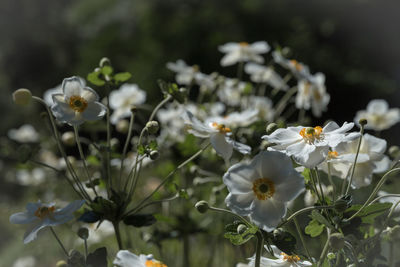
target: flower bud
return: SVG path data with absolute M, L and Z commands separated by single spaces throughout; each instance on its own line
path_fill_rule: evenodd
M 157 150 L 153 150 L 152 152 L 151 150 L 149 157 L 150 155 L 150 159 L 155 160 L 159 158 L 159 152 Z
M 352 201 L 352 197 L 349 195 L 345 195 L 347 196 L 343 196 L 339 199 L 334 202 L 334 209 L 338 212 L 343 212 L 348 208 L 351 206 Z
M 67 262 L 63 261 L 62 259 L 60 262 L 59 260 L 56 264 L 56 267 L 68 267 L 68 266 Z
M 83 227 L 79 228 L 79 229 L 77 233 L 80 238 L 84 240 L 87 240 L 89 236 L 89 232 L 87 228 L 86 227 Z
M 129 129 L 129 121 L 127 120 L 121 120 L 117 122 L 116 126 L 116 130 L 120 133 L 124 134 L 128 133 Z
M 110 60 L 106 57 L 103 57 L 100 61 L 99 66 L 102 67 L 106 66 L 110 66 L 111 64 Z
M 336 254 L 331 252 L 327 254 L 327 258 L 330 260 L 334 260 L 336 258 Z
M 146 128 L 147 128 L 149 133 L 151 134 L 155 134 L 158 130 L 159 129 L 159 125 L 157 121 L 150 121 L 146 124 Z
M 16 90 L 12 95 L 13 99 L 13 100 L 16 104 L 22 106 L 26 106 L 31 102 L 32 96 L 31 91 L 27 89 L 22 89 L 24 88 Z
M 334 233 L 330 235 L 329 244 L 333 251 L 338 251 L 344 247 L 345 241 L 343 234 L 339 233 Z
M 363 118 L 362 117 L 359 121 L 359 123 L 361 126 L 365 126 L 368 122 L 367 119 Z
M 275 123 L 269 123 L 266 128 L 266 132 L 268 136 L 269 135 L 273 133 L 278 127 L 279 126 Z
M 110 143 L 112 149 L 115 149 L 119 146 L 120 142 L 117 138 L 111 138 Z
M 206 213 L 209 208 L 209 205 L 207 201 L 202 200 L 200 201 L 195 204 L 195 208 L 201 213 Z
M 66 131 L 68 132 L 63 133 L 61 137 L 61 139 L 64 144 L 69 146 L 73 146 L 75 143 L 75 134 L 72 132 L 70 131 Z
M 138 110 L 137 106 L 133 105 L 131 107 L 131 113 L 135 114 Z
M 393 158 L 399 157 L 400 155 L 400 148 L 397 146 L 391 146 L 388 151 L 389 155 Z
M 238 234 L 242 234 L 247 230 L 247 226 L 243 224 L 239 224 L 237 228 L 237 232 Z

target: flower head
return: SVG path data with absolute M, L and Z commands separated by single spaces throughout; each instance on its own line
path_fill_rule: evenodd
M 28 143 L 35 142 L 39 141 L 39 135 L 38 133 L 32 125 L 28 124 L 23 124 L 20 128 L 16 129 L 10 129 L 8 132 L 8 137 L 11 139 L 21 143 Z
M 324 161 L 329 151 L 329 147 L 334 147 L 343 142 L 349 141 L 359 137 L 360 133 L 351 133 L 347 134 L 346 132 L 352 129 L 355 123 L 349 123 L 345 122 L 341 128 L 334 122 L 330 122 L 324 127 L 308 127 L 298 126 L 278 129 L 271 134 L 263 136 L 262 138 L 276 145 L 269 148 L 269 150 L 274 150 L 283 152 L 293 157 L 295 161 L 304 166 L 309 168 L 313 168 Z
M 264 58 L 260 54 L 266 53 L 271 49 L 267 42 L 263 41 L 259 41 L 254 43 L 250 44 L 246 42 L 242 42 L 238 43 L 230 42 L 223 45 L 219 47 L 219 51 L 226 54 L 221 60 L 221 66 L 226 66 L 233 65 L 239 62 L 252 61 L 260 64 L 264 62 Z
M 296 198 L 304 189 L 304 179 L 292 166 L 291 159 L 282 153 L 276 152 L 264 151 L 255 156 L 250 163 L 239 163 L 232 166 L 223 177 L 223 181 L 226 185 L 230 193 L 225 200 L 228 207 L 237 214 L 250 217 L 251 221 L 261 228 L 266 231 L 272 231 L 286 214 L 286 207 L 288 202 Z
M 88 87 L 84 87 L 79 78 L 74 76 L 74 77 L 64 79 L 62 86 L 62 94 L 52 94 L 54 104 L 51 107 L 53 114 L 59 121 L 67 123 L 74 126 L 82 124 L 85 120 L 90 121 L 101 119 L 106 113 L 106 107 L 98 101 L 99 97 L 95 91 Z
M 245 72 L 249 74 L 252 81 L 258 83 L 265 83 L 269 85 L 274 88 L 280 89 L 285 91 L 289 89 L 288 85 L 285 82 L 279 75 L 278 73 L 277 73 L 270 67 L 263 66 L 255 63 L 247 63 L 245 66 Z
M 274 61 L 278 64 L 285 68 L 290 70 L 294 75 L 296 78 L 301 79 L 307 79 L 311 76 L 308 66 L 304 65 L 304 64 L 293 59 L 286 59 L 282 54 L 280 51 L 273 51 L 272 54 Z
M 400 121 L 400 108 L 395 108 L 389 109 L 389 105 L 385 100 L 381 99 L 376 99 L 370 101 L 367 106 L 366 110 L 358 111 L 355 117 L 354 121 L 358 124 L 360 119 L 365 119 L 369 122 L 365 125 L 365 129 L 370 129 L 374 130 L 379 131 L 387 129 L 391 127 Z
M 142 90 L 135 84 L 124 84 L 117 90 L 112 91 L 110 94 L 110 106 L 114 111 L 111 117 L 111 123 L 116 124 L 120 120 L 125 117 L 129 117 L 131 113 L 131 109 L 134 105 L 138 105 L 144 103 L 146 99 L 146 92 Z
M 85 200 L 76 200 L 65 207 L 61 209 L 56 209 L 54 203 L 45 204 L 39 201 L 36 203 L 28 203 L 26 207 L 27 211 L 14 214 L 10 216 L 10 222 L 16 224 L 29 224 L 28 230 L 24 233 L 24 244 L 28 243 L 34 240 L 37 236 L 38 231 L 48 226 L 53 226 L 65 223 L 73 219 L 74 218 L 73 213 L 77 210 L 84 204 Z
M 153 255 L 145 255 L 141 254 L 138 256 L 132 253 L 127 250 L 120 250 L 117 254 L 115 260 L 112 262 L 119 267 L 167 267 L 167 265 L 166 265 L 161 262 L 154 259 Z

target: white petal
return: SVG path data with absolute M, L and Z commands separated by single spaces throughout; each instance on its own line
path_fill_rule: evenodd
M 383 154 L 386 150 L 387 143 L 386 140 L 379 138 L 376 137 L 369 134 L 364 134 L 363 139 L 363 141 L 367 143 L 368 145 L 369 151 L 372 152 L 380 154 Z
M 371 101 L 370 101 L 367 106 L 367 110 L 369 113 L 373 113 L 382 114 L 386 113 L 388 110 L 389 109 L 388 104 L 385 100 L 381 99 L 376 99 Z
M 35 216 L 31 214 L 30 214 L 27 212 L 18 212 L 20 213 L 16 213 L 10 216 L 10 222 L 14 224 L 28 224 L 33 222 L 39 219 Z
M 83 88 L 83 86 L 80 79 L 78 77 L 74 76 L 73 77 L 67 78 L 63 80 L 62 84 L 62 88 L 63 92 L 66 97 L 66 99 L 68 99 L 72 96 L 79 96 L 81 95 L 81 91 Z
M 227 43 L 218 47 L 218 50 L 223 53 L 230 53 L 232 51 L 237 50 L 241 47 L 240 46 L 238 43 L 230 42 L 228 43 Z
M 251 165 L 246 164 L 242 163 L 238 163 L 229 168 L 223 177 L 223 181 L 226 186 L 231 193 L 244 193 L 253 192 L 252 189 L 253 184 L 252 183 L 255 179 L 260 178 L 257 173 Z
M 136 255 L 132 253 L 127 250 L 120 250 L 117 254 L 115 260 L 114 258 L 113 264 L 115 264 L 120 267 L 145 267 L 145 264 L 140 260 L 139 256 Z
M 262 139 L 266 140 L 269 142 L 281 145 L 288 145 L 301 141 L 302 139 L 301 135 L 299 134 L 300 132 L 304 127 L 300 126 L 298 127 L 291 127 L 284 129 L 285 128 L 280 128 L 274 131 L 272 134 L 263 136 Z
M 235 51 L 234 51 L 227 54 L 222 58 L 220 62 L 221 66 L 228 66 L 233 65 L 238 62 L 241 61 L 241 55 L 239 51 L 239 50 Z
M 285 202 L 292 201 L 304 191 L 304 178 L 298 173 L 294 170 L 289 174 L 289 175 L 285 182 L 284 183 L 276 184 L 275 187 L 275 194 L 273 195 L 273 199 L 281 202 Z
M 56 119 L 62 122 L 68 122 L 68 123 L 74 120 L 76 115 L 74 110 L 66 103 L 62 100 L 61 102 L 61 98 L 60 95 L 53 95 L 53 99 L 54 103 L 52 107 L 51 106 L 51 110 Z
M 242 143 L 235 141 L 229 138 L 230 137 L 225 137 L 226 141 L 232 145 L 234 149 L 243 154 L 250 154 L 251 150 L 251 147 Z
M 88 87 L 84 87 L 81 92 L 81 97 L 85 99 L 88 103 L 94 102 L 99 100 L 99 96 L 98 95 L 92 88 Z
M 374 162 L 374 166 L 375 164 L 373 171 L 375 173 L 382 173 L 388 170 L 390 166 L 391 161 L 390 161 L 389 157 L 385 156 L 380 160 Z
M 234 212 L 242 216 L 246 216 L 249 215 L 254 207 L 254 203 L 255 197 L 254 192 L 248 192 L 250 193 L 236 194 L 229 193 L 225 200 L 225 202 L 228 208 L 229 208 Z
M 24 235 L 24 244 L 26 244 L 36 239 L 38 231 L 42 229 L 48 225 L 43 224 L 43 221 L 39 220 L 37 223 L 29 225 L 28 229 L 27 230 Z
M 107 109 L 102 103 L 98 102 L 91 102 L 93 103 L 88 103 L 88 105 L 86 109 L 82 112 L 82 116 L 84 120 L 92 121 L 101 119 L 106 113 L 107 111 Z
M 270 49 L 270 47 L 267 42 L 263 41 L 257 41 L 259 42 L 255 42 L 250 45 L 250 49 L 256 53 L 259 54 L 267 53 Z
M 229 160 L 233 152 L 233 145 L 228 143 L 225 138 L 225 135 L 220 133 L 212 133 L 210 137 L 210 141 L 213 147 L 217 153 L 218 154 L 223 157 L 225 161 Z
M 251 221 L 261 228 L 266 231 L 270 231 L 274 230 L 286 213 L 286 204 L 282 202 L 272 200 L 271 198 L 267 200 L 256 200 L 255 203 L 254 209 L 250 215 Z

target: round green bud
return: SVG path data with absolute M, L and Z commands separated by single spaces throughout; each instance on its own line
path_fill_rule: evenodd
M 66 263 L 64 260 L 61 260 L 56 263 L 56 267 L 68 267 L 67 261 Z
M 146 128 L 147 128 L 149 133 L 151 134 L 155 134 L 158 130 L 159 129 L 159 125 L 157 121 L 150 121 L 146 124 Z
M 242 234 L 248 229 L 246 225 L 242 224 L 239 224 L 237 228 L 237 232 L 238 234 Z
M 338 251 L 344 247 L 345 241 L 344 235 L 340 233 L 334 233 L 330 235 L 329 244 L 333 251 Z
M 156 150 L 152 151 L 151 150 L 149 157 L 150 155 L 150 159 L 155 160 L 159 158 L 159 152 Z
M 399 157 L 400 155 L 400 148 L 397 146 L 391 146 L 388 151 L 389 155 L 393 158 Z
M 72 131 L 68 131 L 64 133 L 63 133 L 61 137 L 62 142 L 66 145 L 69 146 L 73 146 L 75 143 L 75 135 Z
M 336 254 L 331 252 L 327 254 L 327 258 L 330 260 L 332 260 L 336 259 Z
M 266 132 L 268 136 L 269 135 L 273 133 L 277 128 L 278 130 L 278 125 L 275 123 L 269 123 L 266 128 Z
M 135 114 L 138 110 L 137 106 L 133 105 L 131 107 L 131 113 Z
M 14 103 L 21 106 L 26 106 L 29 104 L 30 104 L 32 97 L 31 91 L 27 89 L 22 88 L 15 91 L 12 95 Z
M 363 118 L 362 117 L 359 121 L 359 123 L 361 126 L 365 126 L 368 122 L 367 119 Z
M 209 208 L 209 205 L 207 201 L 203 200 L 200 201 L 195 204 L 195 208 L 201 213 L 206 213 Z
M 120 133 L 124 134 L 128 133 L 129 129 L 129 121 L 127 120 L 121 120 L 117 122 L 116 126 L 116 130 Z
M 84 240 L 87 240 L 89 236 L 89 232 L 87 228 L 85 227 L 83 227 L 79 229 L 77 233 L 80 238 Z

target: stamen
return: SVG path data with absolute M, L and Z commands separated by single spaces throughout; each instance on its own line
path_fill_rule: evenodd
M 146 267 L 167 267 L 167 265 L 166 265 L 161 262 L 153 260 L 147 260 L 145 263 Z
M 289 61 L 295 68 L 297 71 L 301 71 L 303 68 L 302 64 L 297 61 L 293 59 Z
M 290 256 L 283 252 L 281 252 L 282 257 L 283 255 L 283 260 L 291 263 L 295 263 L 299 261 L 300 261 L 300 257 L 296 255 L 292 255 Z
M 266 178 L 259 178 L 253 182 L 253 191 L 259 200 L 265 200 L 272 197 L 274 195 L 275 191 L 275 186 L 273 182 L 270 179 Z
M 338 157 L 338 152 L 336 151 L 329 151 L 328 154 L 328 159 L 333 159 Z
M 225 134 L 231 132 L 231 130 L 228 126 L 227 128 L 224 124 L 219 124 L 215 122 L 214 122 L 210 125 L 212 125 L 212 127 L 216 128 L 219 132 Z
M 241 42 L 238 44 L 242 47 L 246 47 L 249 46 L 249 43 L 245 42 Z
M 54 212 L 55 208 L 54 206 L 49 207 L 45 206 L 41 206 L 43 207 L 40 207 L 36 210 L 34 214 L 35 216 L 41 218 L 39 219 L 44 219 L 46 217 L 50 215 Z
M 317 138 L 318 140 L 323 138 L 323 134 L 322 131 L 323 131 L 322 127 L 318 126 L 317 126 L 313 128 L 312 127 L 302 128 L 302 129 L 299 133 L 307 143 L 313 143 Z
M 71 96 L 69 100 L 69 106 L 74 110 L 78 112 L 82 112 L 87 108 L 88 104 L 88 103 L 84 98 L 80 96 L 74 95 L 75 96 Z

